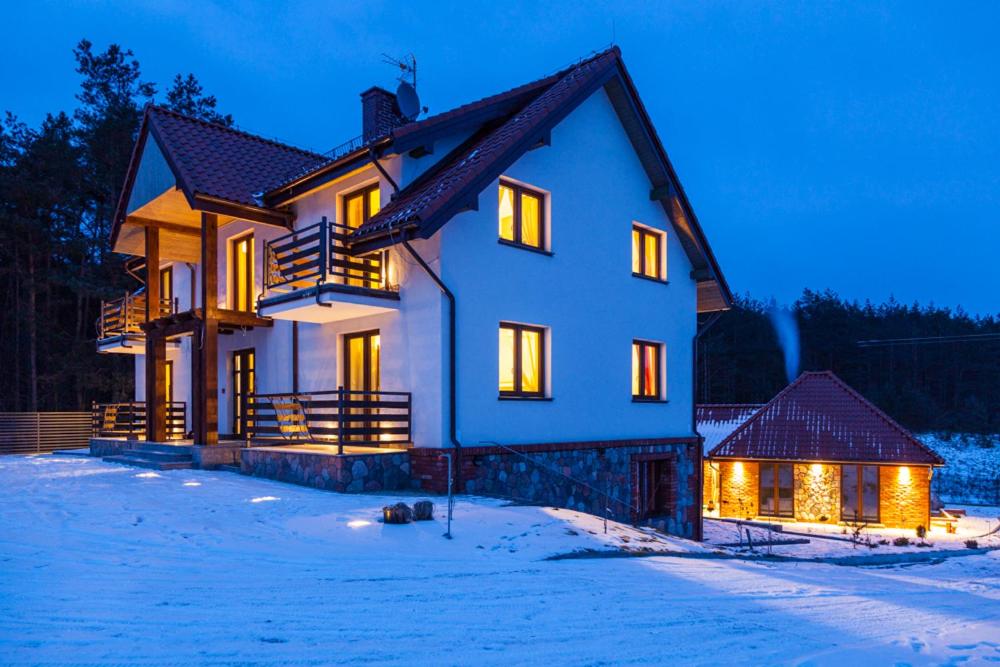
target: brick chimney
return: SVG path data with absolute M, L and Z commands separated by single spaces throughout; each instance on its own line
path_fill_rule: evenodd
M 402 125 L 406 122 L 400 113 L 395 95 L 381 88 L 376 86 L 361 93 L 362 107 L 362 135 L 365 142 L 386 136 L 393 129 Z

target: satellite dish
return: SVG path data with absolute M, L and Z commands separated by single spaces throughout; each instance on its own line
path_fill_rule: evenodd
M 399 85 L 396 92 L 397 103 L 402 116 L 410 121 L 414 120 L 420 113 L 420 102 L 414 86 L 407 82 L 403 81 Z

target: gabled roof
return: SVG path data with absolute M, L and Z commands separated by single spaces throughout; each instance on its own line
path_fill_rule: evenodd
M 286 145 L 245 132 L 195 118 L 150 104 L 145 110 L 138 140 L 131 161 L 115 219 L 113 240 L 127 213 L 128 198 L 142 155 L 143 148 L 150 134 L 155 139 L 189 202 L 199 196 L 243 206 L 263 208 L 255 195 L 269 189 L 293 173 L 326 160 L 322 155 Z
M 619 48 L 613 47 L 556 74 L 533 83 L 397 130 L 392 141 L 402 141 L 402 136 L 411 133 L 420 135 L 436 123 L 455 122 L 464 115 L 488 109 L 495 113 L 504 103 L 519 100 L 524 104 L 505 117 L 485 121 L 478 132 L 399 192 L 393 200 L 354 233 L 353 244 L 367 250 L 392 243 L 404 229 L 409 236 L 428 238 L 460 211 L 476 206 L 479 193 L 530 148 L 546 141 L 550 130 L 594 92 L 604 86 L 650 179 L 651 198 L 659 200 L 676 226 L 682 243 L 702 284 L 714 286 L 715 293 L 704 300 L 715 304 L 709 309 L 726 308 L 732 301 L 731 293 L 705 237 L 623 63 Z
M 696 406 L 696 415 L 697 433 L 703 437 L 703 451 L 707 453 L 714 448 L 762 407 L 762 404 L 701 404 Z
M 943 459 L 870 402 L 832 373 L 826 372 L 805 372 L 709 452 L 709 457 L 718 458 L 793 461 L 853 462 L 944 465 Z

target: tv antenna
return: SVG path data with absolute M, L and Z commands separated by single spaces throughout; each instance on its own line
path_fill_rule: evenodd
M 422 108 L 416 91 L 417 81 L 417 63 L 414 55 L 410 53 L 402 59 L 398 59 L 383 53 L 383 62 L 398 68 L 400 72 L 398 78 L 399 83 L 396 93 L 397 102 L 401 115 L 408 120 L 414 120 L 422 111 L 427 112 L 427 107 Z

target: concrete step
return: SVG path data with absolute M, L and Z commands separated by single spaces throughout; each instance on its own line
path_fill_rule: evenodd
M 170 452 L 154 450 L 147 450 L 137 449 L 135 450 L 129 450 L 122 452 L 121 456 L 139 458 L 156 461 L 171 462 L 175 462 L 192 461 L 192 454 L 183 451 L 177 452 Z
M 154 443 L 141 443 L 134 451 L 154 452 L 179 453 L 190 455 L 192 451 L 193 445 L 189 445 Z
M 90 452 L 89 448 L 82 448 L 80 449 L 54 450 L 50 454 L 57 456 L 73 456 L 88 457 L 90 456 Z
M 221 465 L 216 468 L 218 470 L 238 473 L 242 472 L 240 466 L 234 465 Z
M 132 456 L 117 455 L 113 456 L 103 457 L 103 461 L 156 470 L 165 470 L 188 469 L 193 468 L 193 461 L 158 461 Z

